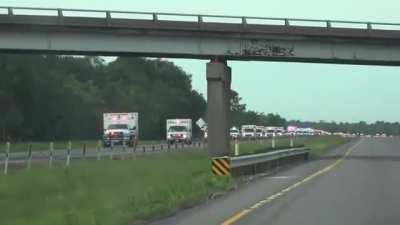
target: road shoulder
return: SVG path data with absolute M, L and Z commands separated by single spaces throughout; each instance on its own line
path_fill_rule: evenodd
M 219 198 L 213 200 L 209 200 L 199 205 L 192 208 L 183 210 L 170 217 L 157 221 L 151 223 L 151 225 L 185 225 L 189 224 L 193 225 L 214 224 L 221 224 L 225 219 L 267 197 L 285 188 L 291 184 L 295 183 L 303 179 L 309 175 L 330 164 L 338 158 L 342 157 L 348 149 L 355 145 L 359 141 L 356 139 L 337 148 L 330 151 L 325 155 L 320 157 L 315 158 L 304 163 L 298 163 L 292 166 L 288 166 L 270 176 L 260 176 L 249 183 L 244 185 L 239 185 L 237 189 L 230 192 Z

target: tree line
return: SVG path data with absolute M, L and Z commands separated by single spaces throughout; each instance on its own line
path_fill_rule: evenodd
M 169 118 L 191 118 L 195 120 L 206 117 L 206 101 L 203 95 L 192 89 L 191 76 L 171 62 L 161 60 L 129 57 L 120 57 L 109 63 L 104 62 L 101 57 L 80 57 L 49 55 L 0 54 L 0 140 L 49 140 L 72 139 L 87 139 L 100 138 L 102 134 L 102 114 L 108 112 L 139 112 L 139 118 L 140 138 L 145 139 L 160 139 L 165 138 L 165 121 Z M 270 117 L 251 111 L 247 111 L 241 103 L 237 93 L 232 90 L 233 114 L 232 124 L 239 126 L 246 123 L 268 123 Z M 196 136 L 203 135 L 195 125 L 194 130 Z
M 377 121 L 373 123 L 368 123 L 364 121 L 356 122 L 352 123 L 344 122 L 333 122 L 335 121 L 329 122 L 325 121 L 311 122 L 303 122 L 298 120 L 296 121 L 288 121 L 289 124 L 301 127 L 311 127 L 316 129 L 320 129 L 331 132 L 342 132 L 356 134 L 363 134 L 374 135 L 379 134 L 396 135 L 400 135 L 400 122 L 393 122 Z
M 140 134 L 142 138 L 151 139 L 157 139 L 165 136 L 165 119 L 170 118 L 198 118 L 204 115 L 206 107 L 206 102 L 203 96 L 191 87 L 191 76 L 170 62 L 138 58 L 120 58 L 108 64 L 97 57 L 80 57 L 45 55 L 24 55 L 2 54 L 0 60 L 0 138 L 15 140 L 74 139 L 88 139 L 101 137 L 102 131 L 102 113 L 107 112 L 139 112 Z
M 129 57 L 120 57 L 109 63 L 104 62 L 101 57 L 80 57 L 49 55 L 0 54 L 0 140 L 33 140 L 87 139 L 100 138 L 102 133 L 102 114 L 106 112 L 139 112 L 139 117 L 140 138 L 145 139 L 165 139 L 165 122 L 167 118 L 191 118 L 195 120 L 201 117 L 206 119 L 206 101 L 203 95 L 192 88 L 191 75 L 187 73 L 171 62 L 158 59 L 153 59 Z M 243 103 L 238 93 L 231 90 L 231 125 L 239 127 L 245 124 L 254 124 L 268 126 L 285 126 L 289 123 L 278 114 L 265 114 L 250 110 Z M 384 131 L 395 134 L 399 133 L 399 124 L 391 124 L 380 122 L 374 125 L 361 123 L 357 126 L 344 123 L 334 124 L 322 122 L 315 123 L 292 121 L 297 124 L 320 128 L 325 128 L 330 131 L 356 131 L 369 132 Z M 201 132 L 194 126 L 194 135 L 200 136 Z
M 232 90 L 231 91 L 230 103 L 231 105 L 231 122 L 233 126 L 239 127 L 242 125 L 248 125 L 271 126 L 277 126 L 286 127 L 287 123 L 286 119 L 277 114 L 270 113 L 266 114 L 257 112 L 252 110 L 248 110 L 246 104 L 242 104 L 242 99 L 236 91 Z

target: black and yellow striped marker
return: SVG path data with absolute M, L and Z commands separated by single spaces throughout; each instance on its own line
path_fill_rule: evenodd
M 214 175 L 223 176 L 228 176 L 231 174 L 230 161 L 229 157 L 219 157 L 217 158 L 212 158 L 212 171 Z

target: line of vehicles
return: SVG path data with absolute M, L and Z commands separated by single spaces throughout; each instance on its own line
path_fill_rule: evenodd
M 110 147 L 114 145 L 125 145 L 131 147 L 135 146 L 138 142 L 139 132 L 139 114 L 136 112 L 132 112 L 128 113 L 103 113 L 103 147 Z M 168 143 L 172 144 L 177 142 L 181 143 L 192 144 L 192 119 L 168 119 L 166 122 L 166 139 Z
M 138 144 L 139 130 L 139 113 L 135 112 L 128 113 L 103 113 L 103 146 L 108 147 L 115 145 L 124 145 L 132 147 Z M 298 136 L 315 135 L 325 135 L 330 133 L 325 131 L 308 128 L 300 128 L 293 126 L 289 126 L 285 129 L 284 127 L 272 126 L 243 125 L 239 128 L 235 127 L 230 128 L 230 136 L 234 139 L 244 138 L 251 139 L 256 139 L 280 136 L 287 136 L 294 135 Z M 182 143 L 191 144 L 193 139 L 192 132 L 192 119 L 166 119 L 166 141 L 171 144 L 176 143 Z M 207 139 L 207 126 L 200 126 L 204 133 L 204 139 Z
M 241 131 L 238 136 L 242 138 L 260 138 L 277 136 L 281 136 L 285 134 L 285 130 L 284 127 L 279 127 L 269 126 L 263 127 L 265 126 L 249 125 L 244 125 L 241 127 Z M 235 128 L 236 129 L 238 129 L 234 127 L 234 128 L 231 128 L 231 130 Z M 234 137 L 233 135 L 230 136 Z
M 301 128 L 294 126 L 288 126 L 285 130 L 285 127 L 275 126 L 269 126 L 247 125 L 242 125 L 240 129 L 235 127 L 230 128 L 230 137 L 234 139 L 240 138 L 253 139 L 267 138 L 271 137 L 284 136 L 303 136 L 324 135 L 330 135 L 332 133 L 321 130 L 310 128 Z M 207 134 L 205 133 L 205 139 Z
M 249 139 L 257 139 L 273 137 L 282 136 L 303 136 L 324 135 L 331 135 L 332 133 L 321 130 L 310 128 L 299 128 L 295 126 L 288 126 L 285 130 L 285 127 L 273 126 L 269 126 L 247 125 L 243 125 L 239 128 L 235 127 L 230 128 L 230 132 L 229 133 L 231 138 L 236 139 L 240 138 Z M 207 128 L 204 131 L 204 139 L 207 139 Z

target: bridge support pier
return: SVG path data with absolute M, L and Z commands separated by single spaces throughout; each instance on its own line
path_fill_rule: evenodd
M 208 151 L 211 157 L 227 156 L 230 155 L 229 130 L 230 99 L 231 73 L 231 68 L 227 66 L 226 62 L 211 61 L 210 63 L 207 63 L 207 113 L 208 133 Z

